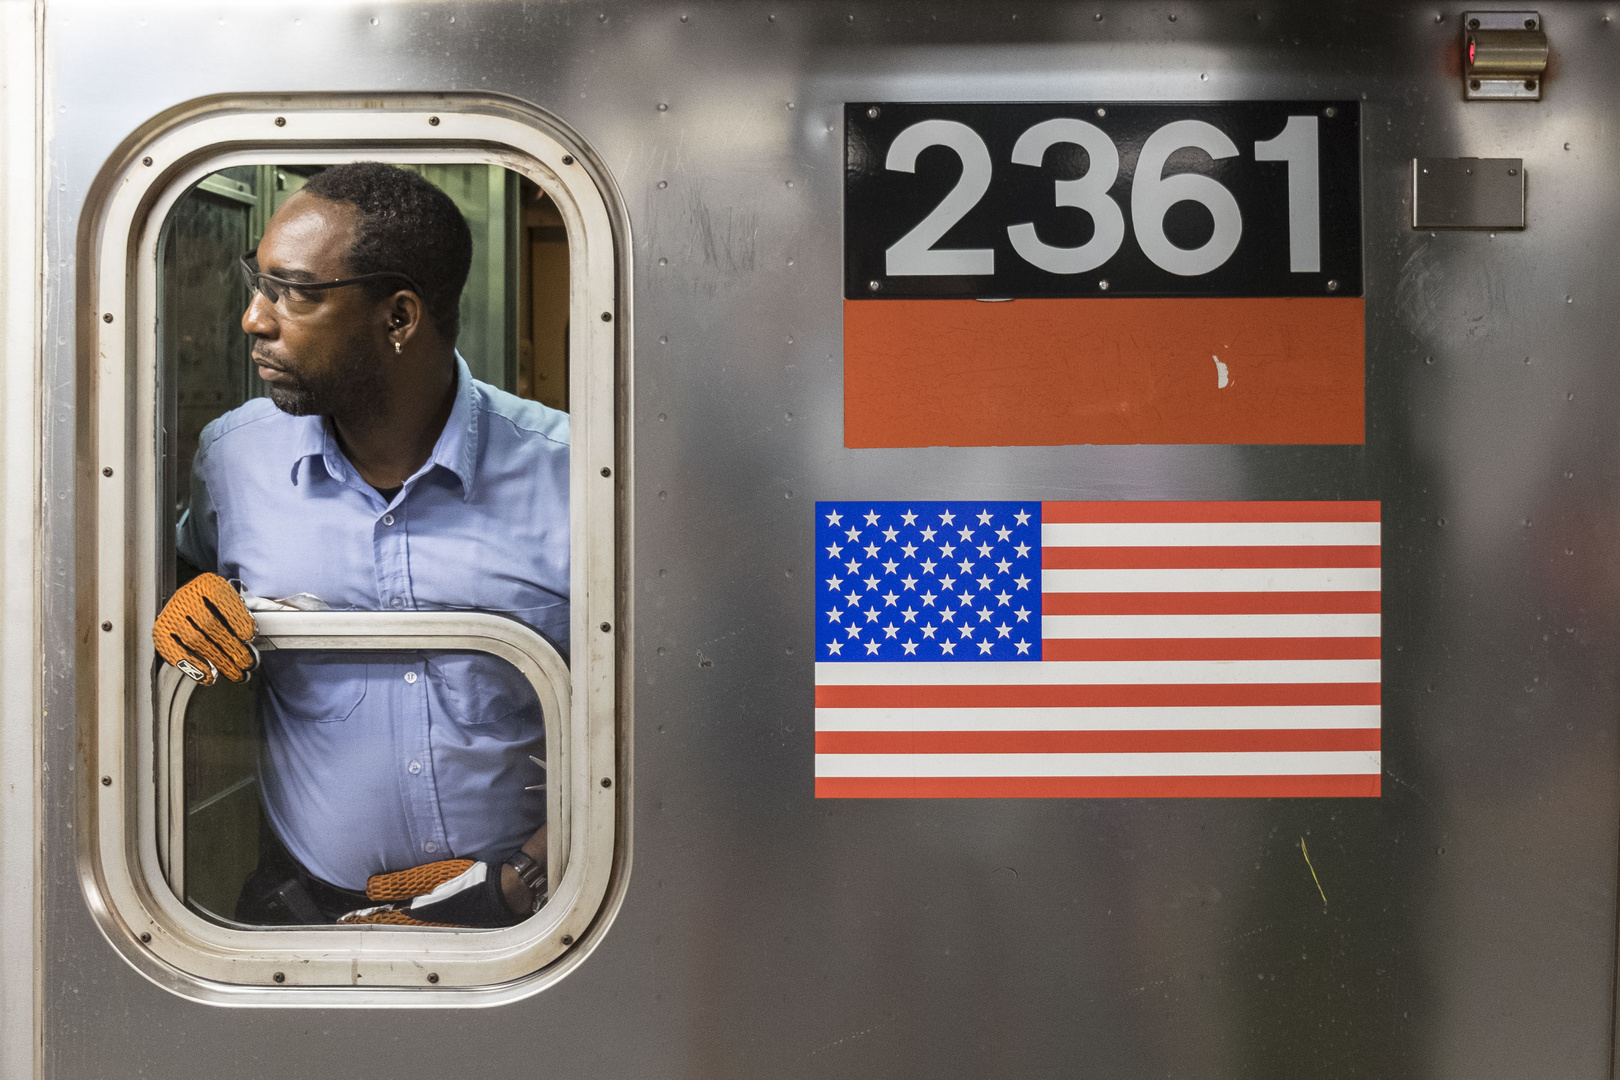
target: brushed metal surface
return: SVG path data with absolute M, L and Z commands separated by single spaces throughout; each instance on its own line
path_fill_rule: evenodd
M 161 4 L 110 7 L 81 0 L 48 8 L 50 175 L 44 472 L 45 1061 L 48 1076 L 430 1076 L 541 1071 L 568 1077 L 1390 1076 L 1606 1078 L 1612 1054 L 1617 849 L 1615 648 L 1620 587 L 1612 318 L 1617 34 L 1604 4 L 1542 4 L 1559 63 L 1542 102 L 1463 103 L 1455 13 L 1426 4 L 952 3 Z M 224 1010 L 176 999 L 124 966 L 95 930 L 76 877 L 74 675 L 75 234 L 87 185 L 116 144 L 150 116 L 193 97 L 230 91 L 467 88 L 514 94 L 556 111 L 592 143 L 628 198 L 635 246 L 636 627 L 635 872 L 618 921 L 589 962 L 550 991 L 510 1007 L 462 1014 Z M 846 100 L 1196 100 L 1363 97 L 1368 400 L 1366 447 L 1124 447 L 851 451 L 841 448 L 839 107 Z M 1382 498 L 1385 507 L 1385 790 L 1379 801 L 821 802 L 811 799 L 811 503 L 836 498 Z M 1412 231 L 1409 166 L 1415 156 L 1520 157 L 1535 176 L 1532 227 L 1512 234 Z M 1325 907 L 1301 855 L 1303 837 L 1327 899 Z
M 1420 157 L 1413 160 L 1413 226 L 1419 229 L 1456 228 L 1487 229 L 1521 229 L 1525 227 L 1525 178 L 1521 159 L 1441 158 Z

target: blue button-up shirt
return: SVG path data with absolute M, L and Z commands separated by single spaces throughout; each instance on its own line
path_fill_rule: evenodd
M 569 416 L 475 380 L 460 357 L 454 407 L 430 458 L 388 503 L 349 464 L 324 418 L 287 416 L 266 399 L 256 399 L 207 425 L 194 460 L 191 505 L 178 527 L 178 550 L 191 564 L 237 581 L 249 593 L 274 599 L 308 592 L 337 610 L 478 610 L 508 613 L 547 636 L 566 656 L 569 631 Z M 506 661 L 476 652 L 265 652 L 259 706 L 264 736 L 258 773 L 270 822 L 291 853 L 315 876 L 341 887 L 363 890 L 367 876 L 449 857 L 506 858 L 544 822 L 544 792 L 525 790 L 545 779 L 527 755 L 544 757 L 542 716 L 528 681 Z

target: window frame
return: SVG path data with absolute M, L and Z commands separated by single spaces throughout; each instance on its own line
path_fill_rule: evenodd
M 628 223 L 610 178 L 582 141 L 557 120 L 534 107 L 487 97 L 325 96 L 219 99 L 176 109 L 125 141 L 92 188 L 80 235 L 81 402 L 77 579 L 81 742 L 81 875 L 90 907 L 108 938 L 138 970 L 180 995 L 214 1004 L 365 1005 L 494 1005 L 532 994 L 565 976 L 594 949 L 621 901 L 628 864 L 628 604 L 621 583 L 627 428 L 621 419 L 628 338 Z M 564 217 L 570 245 L 570 357 L 571 668 L 568 672 L 569 721 L 559 733 L 559 756 L 567 762 L 567 859 L 547 906 L 519 926 L 487 932 L 376 926 L 234 930 L 188 910 L 165 881 L 157 846 L 158 774 L 156 667 L 150 633 L 161 579 L 158 401 L 157 249 L 163 223 L 179 196 L 208 174 L 232 165 L 266 162 L 332 163 L 360 159 L 494 164 L 525 175 L 551 197 Z M 416 636 L 434 619 L 429 612 L 350 616 L 311 612 L 335 637 Z M 466 638 L 440 634 L 435 647 L 486 648 L 490 627 L 470 618 Z M 299 615 L 269 612 L 271 625 Z

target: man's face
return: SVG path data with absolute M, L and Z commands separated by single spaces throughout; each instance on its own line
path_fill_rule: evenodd
M 274 404 L 292 415 L 333 415 L 358 421 L 378 412 L 384 399 L 383 345 L 386 340 L 385 304 L 368 298 L 362 285 L 313 292 L 301 300 L 285 293 L 274 305 L 260 292 L 254 292 L 242 319 L 243 328 L 254 340 L 252 354 Z M 292 281 L 323 282 L 350 277 L 346 259 L 356 234 L 356 211 L 353 205 L 297 193 L 275 214 L 257 250 L 260 272 Z

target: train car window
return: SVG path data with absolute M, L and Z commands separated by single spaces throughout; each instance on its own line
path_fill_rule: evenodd
M 529 992 L 560 976 L 598 912 L 621 851 L 616 579 L 621 228 L 603 191 L 549 117 L 446 110 L 441 100 L 429 111 L 222 109 L 153 134 L 103 208 L 96 276 L 101 355 L 122 373 L 98 382 L 96 460 L 103 481 L 97 516 L 98 615 L 96 881 L 158 981 L 205 1001 L 252 991 L 270 1002 L 440 991 L 497 998 Z M 142 258 L 117 258 L 119 228 Z

